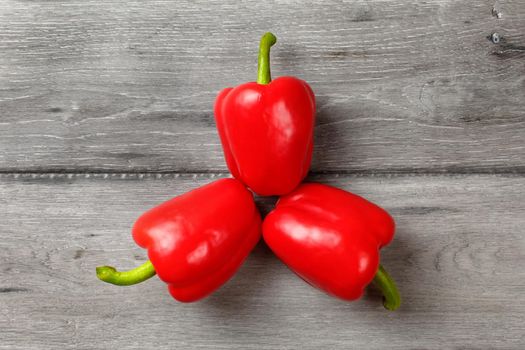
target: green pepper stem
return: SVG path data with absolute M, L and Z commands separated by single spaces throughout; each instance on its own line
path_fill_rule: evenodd
M 270 48 L 275 44 L 277 40 L 274 34 L 267 32 L 262 37 L 260 43 L 258 61 L 258 66 L 257 83 L 265 85 L 271 83 L 270 60 Z
M 149 260 L 142 265 L 132 270 L 119 272 L 114 267 L 108 266 L 100 266 L 96 268 L 97 277 L 101 280 L 105 282 L 121 286 L 126 286 L 140 283 L 156 275 L 156 272 L 151 262 Z
M 379 267 L 373 280 L 374 284 L 380 289 L 383 295 L 383 304 L 386 309 L 393 311 L 400 307 L 401 301 L 400 295 L 395 283 L 387 272 L 381 264 Z

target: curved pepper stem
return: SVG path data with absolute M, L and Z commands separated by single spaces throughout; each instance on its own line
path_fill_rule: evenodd
M 108 266 L 100 266 L 96 268 L 97 277 L 101 280 L 105 282 L 121 286 L 126 286 L 140 283 L 156 275 L 156 272 L 150 260 L 140 266 L 134 269 L 128 271 L 118 272 L 114 267 Z
M 379 267 L 373 280 L 374 284 L 380 289 L 383 295 L 383 304 L 386 309 L 393 311 L 400 307 L 401 301 L 400 295 L 395 283 L 387 272 L 381 264 Z
M 271 83 L 270 60 L 270 48 L 275 44 L 277 40 L 274 34 L 267 32 L 262 37 L 260 43 L 258 61 L 258 66 L 257 83 L 265 85 Z

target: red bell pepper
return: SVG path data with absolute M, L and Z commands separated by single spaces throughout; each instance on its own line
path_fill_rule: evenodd
M 260 238 L 261 230 L 261 218 L 253 200 L 253 195 L 236 179 L 221 179 L 172 199 L 148 211 L 138 218 L 133 227 L 132 233 L 134 239 L 139 246 L 147 249 L 150 260 L 136 269 L 124 272 L 117 272 L 113 267 L 107 266 L 97 267 L 97 276 L 103 281 L 118 285 L 129 285 L 141 282 L 157 274 L 159 278 L 168 284 L 171 295 L 176 299 L 183 302 L 192 302 L 207 296 L 222 285 L 236 272 Z
M 384 305 L 387 309 L 394 310 L 400 305 L 400 298 L 394 282 L 379 264 L 379 249 L 389 243 L 393 238 L 395 227 L 394 220 L 386 211 L 361 197 L 337 188 L 316 183 L 308 183 L 300 186 L 289 194 L 280 198 L 275 208 L 263 221 L 263 238 L 276 255 L 296 273 L 307 282 L 332 295 L 345 300 L 355 300 L 363 294 L 363 289 L 373 280 L 384 293 Z
M 259 195 L 280 195 L 288 193 L 298 186 L 308 173 L 312 156 L 315 109 L 315 98 L 312 90 L 305 81 L 292 77 L 281 77 L 271 81 L 269 58 L 270 48 L 276 41 L 275 35 L 267 33 L 261 38 L 258 66 L 258 75 L 257 82 L 251 82 L 222 90 L 217 97 L 214 110 L 216 122 L 227 165 L 233 176 L 243 182 Z

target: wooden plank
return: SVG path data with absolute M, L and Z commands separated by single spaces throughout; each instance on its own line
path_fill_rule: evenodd
M 390 210 L 397 221 L 398 229 L 394 242 L 383 250 L 382 260 L 399 284 L 405 302 L 398 312 L 388 313 L 381 307 L 378 293 L 371 289 L 362 301 L 351 303 L 340 302 L 315 290 L 297 278 L 280 263 L 264 245 L 260 244 L 234 279 L 209 298 L 195 304 L 179 304 L 170 298 L 163 284 L 157 278 L 137 286 L 122 288 L 101 283 L 95 277 L 94 266 L 108 262 L 125 269 L 134 266 L 145 260 L 145 252 L 134 245 L 129 233 L 132 222 L 144 210 L 170 197 L 213 180 L 221 175 L 57 174 L 9 175 L 0 175 L 0 272 L 0 349 L 86 348 L 136 349 L 141 348 L 171 349 L 176 348 L 253 349 L 364 349 L 524 349 L 524 333 L 525 289 L 523 219 L 525 212 L 523 199 L 524 177 L 504 175 L 410 176 L 317 176 L 311 179 L 340 186 L 365 196 Z M 272 201 L 266 200 L 260 203 L 267 212 Z
M 310 82 L 318 97 L 318 119 L 313 171 L 435 171 L 480 171 L 523 172 L 525 156 L 523 141 L 525 126 L 525 2 L 518 0 L 500 2 L 501 20 L 490 14 L 495 1 L 477 0 L 386 1 L 281 1 L 277 2 L 197 1 L 114 1 L 85 0 L 24 2 L 5 0 L 0 5 L 0 171 L 88 170 L 93 171 L 225 171 L 212 114 L 212 104 L 219 89 L 255 79 L 257 42 L 261 33 L 272 29 L 280 38 L 272 53 L 273 75 L 296 75 Z M 486 38 L 495 31 L 502 39 L 497 45 Z

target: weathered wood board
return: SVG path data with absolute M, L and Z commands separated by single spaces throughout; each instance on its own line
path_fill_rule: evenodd
M 0 5 L 0 349 L 320 349 L 525 349 L 525 192 L 525 2 L 521 0 L 497 1 L 412 0 L 324 1 L 118 1 L 114 0 L 30 1 L 1 0 Z M 146 254 L 131 241 L 130 227 L 139 214 L 167 198 L 227 175 L 211 111 L 218 90 L 255 79 L 258 38 L 270 29 L 279 37 L 272 51 L 272 75 L 296 75 L 308 81 L 316 92 L 318 105 L 315 152 L 310 179 L 340 186 L 369 198 L 391 211 L 399 226 L 394 242 L 384 250 L 381 258 L 400 286 L 404 302 L 399 312 L 389 313 L 382 308 L 379 293 L 371 288 L 360 302 L 344 303 L 322 294 L 295 277 L 261 242 L 236 276 L 214 295 L 194 305 L 174 302 L 158 278 L 134 287 L 120 288 L 98 282 L 93 267 L 107 263 L 126 269 L 145 261 Z M 274 198 L 257 199 L 262 212 L 270 211 Z M 493 6 L 502 13 L 500 20 L 492 14 Z M 499 42 L 490 41 L 492 33 L 499 34 Z
M 235 277 L 211 297 L 195 304 L 181 304 L 172 300 L 158 278 L 133 287 L 115 287 L 96 280 L 94 269 L 98 264 L 110 263 L 122 268 L 134 267 L 146 258 L 145 252 L 133 243 L 129 233 L 132 222 L 140 213 L 162 201 L 220 177 L 215 175 L 34 174 L 36 175 L 0 175 L 0 349 L 96 349 L 121 349 L 151 348 L 162 349 L 204 348 L 215 349 L 385 349 L 522 349 L 524 345 L 525 281 L 525 238 L 523 231 L 525 179 L 521 176 L 497 175 L 414 176 L 314 176 L 311 180 L 333 184 L 365 196 L 390 210 L 398 224 L 397 234 L 392 244 L 383 250 L 382 260 L 398 283 L 405 303 L 399 311 L 390 313 L 382 309 L 378 292 L 370 289 L 363 301 L 344 303 L 320 293 L 297 278 L 261 243 Z M 258 201 L 265 212 L 271 208 L 272 200 Z
M 280 40 L 272 52 L 273 75 L 296 75 L 310 82 L 319 99 L 314 172 L 524 172 L 525 162 L 525 4 L 522 0 L 496 1 L 503 15 L 500 20 L 491 14 L 495 1 L 413 0 L 327 1 L 176 1 L 23 1 L 5 0 L 0 3 L 0 165 L 2 171 L 146 171 L 225 171 L 212 113 L 214 98 L 220 89 L 255 79 L 258 39 L 263 32 L 273 30 Z M 495 32 L 502 37 L 497 45 L 486 38 Z

